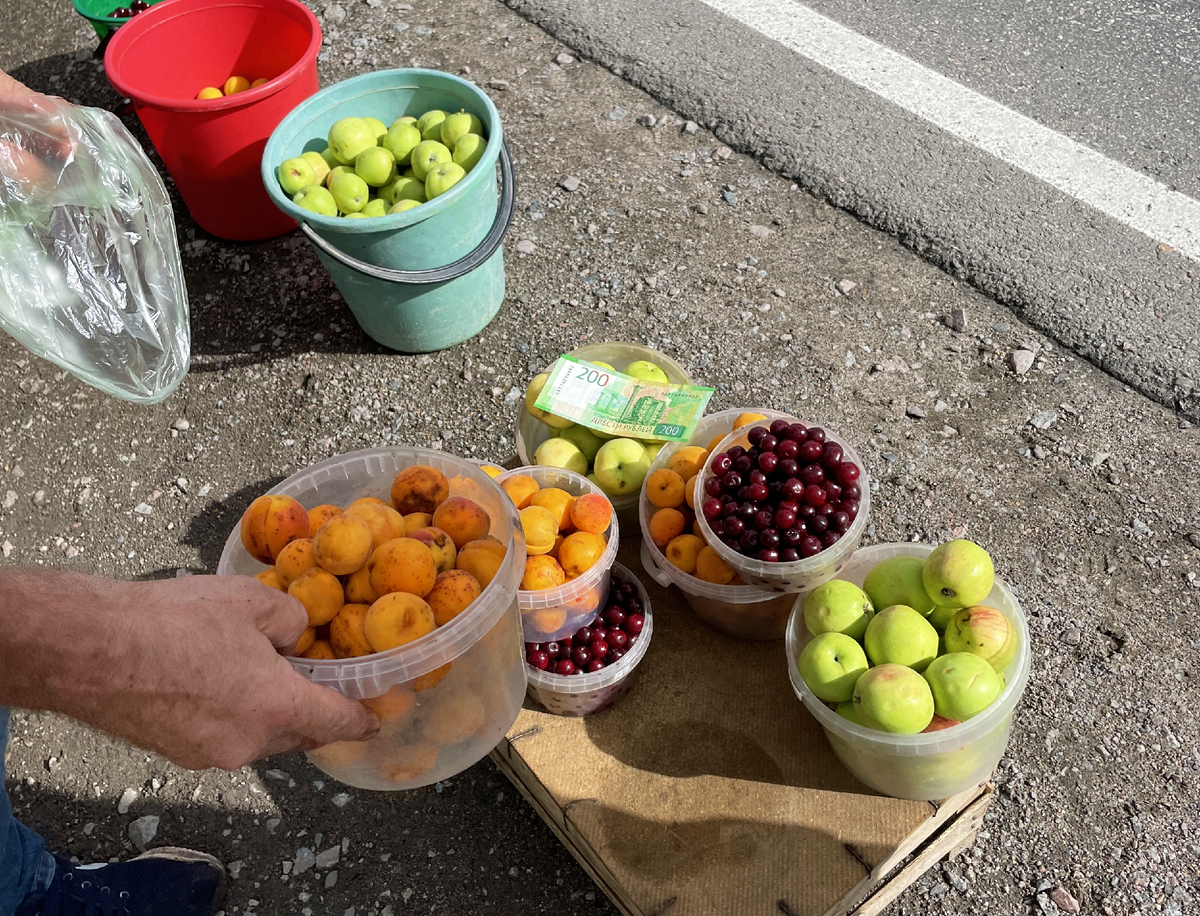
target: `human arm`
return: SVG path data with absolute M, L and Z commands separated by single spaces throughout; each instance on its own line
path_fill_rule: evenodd
M 183 767 L 234 769 L 268 754 L 372 737 L 379 720 L 360 704 L 305 679 L 275 650 L 292 648 L 308 623 L 306 614 L 298 601 L 249 577 L 202 576 L 144 582 L 118 582 L 95 577 L 44 571 L 0 571 L 0 704 L 59 712 L 163 755 Z

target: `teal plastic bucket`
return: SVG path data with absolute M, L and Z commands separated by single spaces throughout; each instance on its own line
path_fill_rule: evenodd
M 299 223 L 363 330 L 382 345 L 403 352 L 429 352 L 453 346 L 478 334 L 497 315 L 505 294 L 502 242 L 512 219 L 515 197 L 512 165 L 495 105 L 477 86 L 450 74 L 421 69 L 396 69 L 354 77 L 321 90 L 294 109 L 274 130 L 262 155 L 262 180 L 273 203 Z M 330 126 L 344 116 L 374 117 L 388 125 L 403 115 L 418 116 L 429 109 L 464 110 L 479 117 L 489 139 L 482 158 L 473 170 L 448 192 L 419 207 L 401 213 L 363 220 L 321 216 L 296 206 L 280 188 L 275 172 L 281 162 L 309 150 L 323 151 Z M 500 164 L 501 182 L 496 179 L 496 164 Z

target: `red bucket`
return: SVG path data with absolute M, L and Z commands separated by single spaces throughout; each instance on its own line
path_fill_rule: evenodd
M 269 136 L 286 115 L 318 89 L 316 59 L 323 39 L 319 23 L 308 8 L 295 0 L 166 0 L 132 19 L 114 33 L 105 53 L 106 74 L 117 91 L 128 97 L 197 223 L 210 234 L 229 240 L 246 241 L 274 237 L 295 229 L 297 225 L 270 202 L 261 180 L 261 157 Z M 233 75 L 270 80 L 259 87 L 215 100 L 196 100 L 197 93 L 207 86 L 221 87 Z

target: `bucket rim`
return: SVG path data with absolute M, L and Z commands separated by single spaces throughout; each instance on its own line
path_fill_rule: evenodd
M 323 41 L 323 35 L 319 21 L 309 8 L 296 0 L 164 0 L 160 0 L 138 16 L 122 21 L 122 27 L 114 30 L 104 55 L 104 70 L 109 81 L 118 92 L 131 99 L 134 105 L 175 112 L 209 114 L 244 107 L 266 99 L 292 84 L 307 69 L 314 66 Z M 226 7 L 246 7 L 290 12 L 310 27 L 310 42 L 293 67 L 260 86 L 229 96 L 208 100 L 173 98 L 135 91 L 129 82 L 122 77 L 119 56 L 123 54 L 126 46 L 151 29 L 172 19 Z

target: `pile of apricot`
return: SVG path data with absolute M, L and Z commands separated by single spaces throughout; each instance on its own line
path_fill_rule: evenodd
M 613 509 L 607 497 L 597 494 L 587 494 L 577 497 L 558 487 L 542 487 L 532 476 L 516 475 L 502 481 L 501 485 L 518 510 L 526 542 L 526 564 L 520 587 L 524 591 L 537 591 L 560 587 L 586 573 L 603 555 L 607 547 L 605 533 L 611 525 Z

